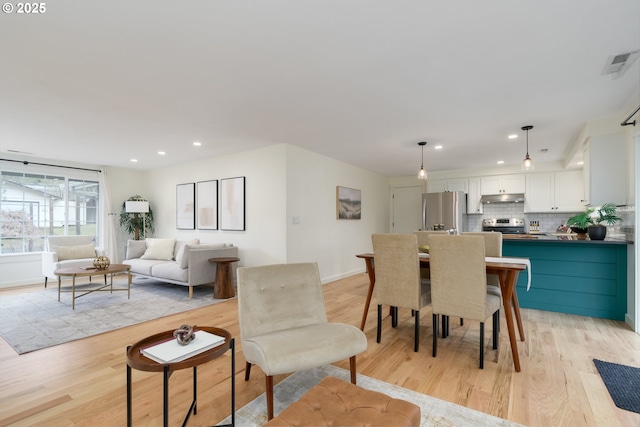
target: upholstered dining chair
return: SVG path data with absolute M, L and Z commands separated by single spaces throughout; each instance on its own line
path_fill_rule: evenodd
M 420 278 L 420 266 L 417 247 L 417 236 L 413 234 L 373 234 L 372 238 L 376 279 L 375 288 L 375 293 L 378 306 L 377 333 L 377 343 L 381 342 L 382 316 L 382 305 L 388 305 L 392 307 L 392 326 L 397 327 L 397 308 L 410 308 L 414 316 L 414 351 L 417 352 L 419 347 L 420 309 L 431 303 L 431 293 L 429 281 Z
M 447 316 L 455 316 L 480 322 L 480 354 L 479 368 L 484 369 L 484 321 L 493 315 L 493 348 L 498 349 L 498 311 L 500 307 L 501 297 L 487 291 L 487 281 L 485 259 L 484 239 L 480 236 L 457 235 L 455 236 L 430 236 L 430 258 L 432 302 L 433 340 L 433 348 L 432 355 L 436 358 L 437 348 L 438 315 Z
M 480 236 L 484 238 L 485 250 L 485 256 L 492 257 L 502 257 L 502 233 L 498 232 L 463 232 L 462 235 Z M 502 295 L 498 275 L 494 274 L 487 274 L 487 291 L 501 297 Z
M 485 256 L 496 257 L 502 257 L 502 233 L 496 232 L 462 232 L 461 235 L 472 235 L 484 237 L 485 247 Z M 487 292 L 494 294 L 500 297 L 502 297 L 498 274 L 487 274 Z M 443 324 L 443 337 L 447 337 L 449 330 L 448 319 L 445 319 L 446 324 Z M 460 318 L 460 325 L 463 326 L 464 322 L 464 318 Z M 499 329 L 499 322 L 498 324 L 498 331 Z
M 339 323 L 330 323 L 327 319 L 317 263 L 293 263 L 237 268 L 239 326 L 243 352 L 246 359 L 245 381 L 249 380 L 252 364 L 258 364 L 265 374 L 268 419 L 273 419 L 273 376 L 312 368 L 350 358 L 351 383 L 356 384 L 356 355 L 367 349 L 367 339 L 364 333 L 355 326 Z
M 414 231 L 414 233 L 417 237 L 417 242 L 419 249 L 429 244 L 428 241 L 429 236 L 433 234 L 448 234 L 447 231 L 423 230 Z M 429 279 L 429 267 L 420 267 L 421 274 L 422 279 Z

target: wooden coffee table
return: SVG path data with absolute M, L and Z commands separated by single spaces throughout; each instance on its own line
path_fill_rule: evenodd
M 115 291 L 127 291 L 130 299 L 131 274 L 129 265 L 121 264 L 111 264 L 108 268 L 100 270 L 95 268 L 83 267 L 66 268 L 55 270 L 54 274 L 58 277 L 58 301 L 60 301 L 60 296 L 61 292 L 72 292 L 72 309 L 75 309 L 75 299 L 93 292 L 102 291 L 108 291 L 112 293 Z M 76 295 L 76 277 L 89 277 L 103 275 L 105 276 L 105 285 L 95 289 L 83 289 L 81 294 Z M 125 271 L 128 275 L 127 288 L 113 288 L 113 275 L 117 273 L 124 273 Z M 71 290 L 61 290 L 61 277 L 72 277 L 72 286 Z M 107 284 L 106 276 L 110 274 L 110 284 Z

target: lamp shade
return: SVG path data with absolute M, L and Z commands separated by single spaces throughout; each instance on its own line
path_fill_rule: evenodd
M 125 204 L 125 211 L 128 213 L 148 213 L 149 211 L 149 202 L 147 201 L 126 201 Z

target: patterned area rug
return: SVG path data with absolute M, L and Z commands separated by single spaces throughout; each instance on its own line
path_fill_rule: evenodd
M 71 306 L 72 293 L 62 293 L 60 302 L 58 302 L 57 280 L 45 290 L 0 297 L 0 334 L 18 354 L 22 354 L 124 327 L 224 301 L 213 299 L 213 290 L 209 287 L 195 287 L 193 299 L 189 299 L 188 287 L 169 284 L 150 279 L 135 278 L 131 286 L 131 298 L 127 299 L 127 291 L 103 292 L 94 292 L 76 299 L 74 311 Z M 95 289 L 101 282 L 94 276 L 93 283 L 76 286 L 76 294 L 81 293 L 83 289 Z M 114 279 L 114 287 L 126 288 L 126 277 L 117 275 Z M 69 281 L 63 281 L 62 286 L 63 290 L 72 288 Z
M 362 375 L 358 374 L 357 379 L 358 386 L 383 393 L 394 398 L 403 399 L 421 407 L 421 426 L 521 426 L 515 423 L 458 405 Z M 327 376 L 332 376 L 349 382 L 349 371 L 330 365 L 326 365 L 315 369 L 297 372 L 285 379 L 274 387 L 274 412 L 276 416 L 285 408 L 292 403 L 298 400 L 301 396 Z M 266 409 L 266 396 L 263 394 L 241 408 L 236 410 L 235 421 L 236 425 L 246 427 L 261 426 L 267 422 Z M 231 423 L 231 416 L 215 424 L 227 424 Z

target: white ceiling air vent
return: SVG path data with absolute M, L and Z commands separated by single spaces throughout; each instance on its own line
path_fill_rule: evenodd
M 633 63 L 640 55 L 640 50 L 635 50 L 635 51 L 613 55 L 609 56 L 601 73 L 601 75 L 612 75 L 613 78 L 616 79 L 622 76 L 625 72 Z

